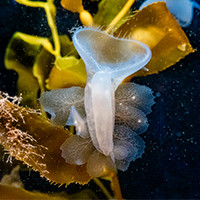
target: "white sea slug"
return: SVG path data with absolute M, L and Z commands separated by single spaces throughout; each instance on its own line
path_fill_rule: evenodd
M 51 114 L 52 123 L 59 125 L 75 125 L 77 134 L 66 141 L 61 147 L 62 155 L 68 163 L 75 164 L 83 164 L 90 161 L 90 158 L 97 154 L 96 151 L 106 156 L 110 156 L 115 163 L 118 169 L 126 170 L 129 165 L 130 161 L 140 157 L 144 151 L 145 146 L 143 141 L 138 134 L 145 132 L 148 126 L 146 115 L 151 111 L 151 107 L 154 103 L 154 98 L 152 94 L 152 90 L 145 86 L 141 86 L 133 83 L 119 85 L 126 77 L 134 73 L 142 68 L 147 64 L 151 57 L 151 51 L 147 46 L 140 42 L 132 40 L 116 38 L 101 31 L 89 28 L 84 28 L 76 31 L 73 36 L 73 41 L 76 48 L 86 65 L 87 75 L 87 83 L 85 89 L 77 87 L 68 88 L 49 91 L 42 94 L 40 101 L 45 110 Z M 88 170 L 93 168 L 88 166 Z
M 88 28 L 80 29 L 73 34 L 73 42 L 75 47 L 86 65 L 87 75 L 87 83 L 85 89 L 84 101 L 87 118 L 87 123 L 90 135 L 94 145 L 100 152 L 107 156 L 111 154 L 113 150 L 113 135 L 115 119 L 115 91 L 121 82 L 128 76 L 134 73 L 145 66 L 151 58 L 151 50 L 145 45 L 137 41 L 125 39 L 116 38 L 101 31 Z

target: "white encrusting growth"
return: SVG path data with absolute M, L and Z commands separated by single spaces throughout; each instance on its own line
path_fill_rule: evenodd
M 153 3 L 162 2 L 166 2 L 166 4 L 169 10 L 174 16 L 178 21 L 181 26 L 183 27 L 187 27 L 192 23 L 194 8 L 199 9 L 200 11 L 200 6 L 197 2 L 189 0 L 147 0 L 145 1 L 144 1 L 140 8 L 141 9 Z
M 61 145 L 62 155 L 68 163 L 75 164 L 83 164 L 87 162 L 87 167 L 89 171 L 94 172 L 89 164 L 93 163 L 92 159 L 93 155 L 99 155 L 99 162 L 103 162 L 103 158 L 107 159 L 109 155 L 115 163 L 117 168 L 123 170 L 127 169 L 131 161 L 141 157 L 145 147 L 144 141 L 137 135 L 146 132 L 148 125 L 146 114 L 151 113 L 151 107 L 154 103 L 154 98 L 152 94 L 152 90 L 147 87 L 132 83 L 124 84 L 119 85 L 126 77 L 144 67 L 151 58 L 151 50 L 145 45 L 137 41 L 124 39 L 115 38 L 101 31 L 89 28 L 78 29 L 74 34 L 73 39 L 75 47 L 86 64 L 87 76 L 87 82 L 84 92 L 82 88 L 74 87 L 67 89 L 58 89 L 43 93 L 40 101 L 45 110 L 52 115 L 52 120 L 54 124 L 61 125 L 65 124 L 76 126 L 76 130 L 77 134 L 67 140 Z M 100 157 L 99 152 L 105 155 Z M 107 162 L 111 162 L 108 158 Z

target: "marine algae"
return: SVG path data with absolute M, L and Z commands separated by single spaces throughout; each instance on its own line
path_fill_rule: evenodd
M 85 184 L 89 182 L 90 178 L 86 171 L 85 165 L 79 166 L 67 164 L 61 155 L 60 146 L 65 140 L 71 136 L 70 132 L 61 127 L 53 126 L 51 124 L 48 120 L 42 118 L 41 114 L 27 108 L 21 107 L 19 105 L 19 100 L 15 97 L 9 101 L 10 97 L 2 93 L 0 101 L 1 102 L 0 109 L 0 119 L 2 123 L 0 125 L 0 142 L 4 147 L 10 154 L 10 156 L 22 161 L 35 170 L 40 172 L 41 176 L 45 176 L 49 181 L 61 184 L 69 184 L 73 182 L 76 182 L 81 184 Z
M 44 199 L 53 200 L 63 200 L 82 199 L 98 199 L 97 197 L 92 191 L 88 190 L 83 191 L 72 195 L 67 195 L 64 193 L 59 193 L 49 194 L 37 192 L 36 191 L 32 192 L 28 191 L 23 188 L 18 188 L 6 185 L 1 185 L 0 183 L 0 189 L 1 199 L 8 200 L 28 200 L 40 200 Z
M 145 67 L 149 70 L 141 70 L 136 73 L 128 78 L 127 81 L 133 77 L 140 76 L 146 76 L 152 74 L 158 73 L 164 70 L 178 62 L 178 61 L 194 51 L 187 37 L 182 29 L 176 20 L 169 11 L 166 6 L 165 2 L 158 2 L 160 3 L 153 4 L 146 7 L 143 10 L 139 11 L 135 14 L 127 21 L 120 27 L 117 30 L 114 35 L 119 37 L 123 37 L 127 34 L 130 38 L 138 40 L 144 43 L 149 46 L 152 52 L 152 57 L 149 63 Z

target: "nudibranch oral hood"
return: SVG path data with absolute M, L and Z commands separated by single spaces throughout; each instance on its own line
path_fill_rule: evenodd
M 76 31 L 73 36 L 73 42 L 76 48 L 86 65 L 87 75 L 87 84 L 85 88 L 85 92 L 84 101 L 87 118 L 87 123 L 90 135 L 94 145 L 100 152 L 107 156 L 113 152 L 113 136 L 115 117 L 115 91 L 120 83 L 127 77 L 145 66 L 151 58 L 151 51 L 147 46 L 140 42 L 132 40 L 116 38 L 102 31 L 89 28 L 84 28 Z
M 111 78 L 116 90 L 117 87 L 126 77 L 144 67 L 149 61 L 151 57 L 151 50 L 144 44 L 138 41 L 130 39 L 118 38 L 115 37 L 97 29 L 87 28 L 82 28 L 84 29 L 79 29 L 74 33 L 73 38 L 73 42 L 76 49 L 86 65 L 87 72 L 87 76 L 88 82 L 96 72 L 105 72 L 110 73 Z

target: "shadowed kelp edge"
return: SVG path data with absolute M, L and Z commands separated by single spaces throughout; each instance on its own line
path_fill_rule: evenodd
M 67 164 L 61 156 L 60 146 L 67 138 L 71 136 L 71 133 L 63 128 L 54 126 L 52 126 L 48 120 L 44 119 L 36 113 L 32 113 L 28 108 L 19 107 L 19 106 L 8 101 L 8 97 L 4 98 L 1 95 L 1 106 L 0 115 L 2 123 L 0 124 L 1 136 L 0 141 L 4 148 L 9 152 L 11 156 L 15 157 L 25 163 L 29 166 L 33 167 L 34 170 L 39 171 L 41 176 L 45 176 L 49 180 L 56 183 L 61 184 L 69 184 L 73 182 L 76 182 L 81 184 L 85 184 L 89 182 L 90 178 L 87 173 L 84 165 L 80 166 L 75 166 Z M 24 142 L 27 146 L 27 138 L 30 138 L 30 144 L 32 148 L 27 148 L 24 144 Z M 21 142 L 16 136 L 16 134 L 19 134 L 21 138 Z

